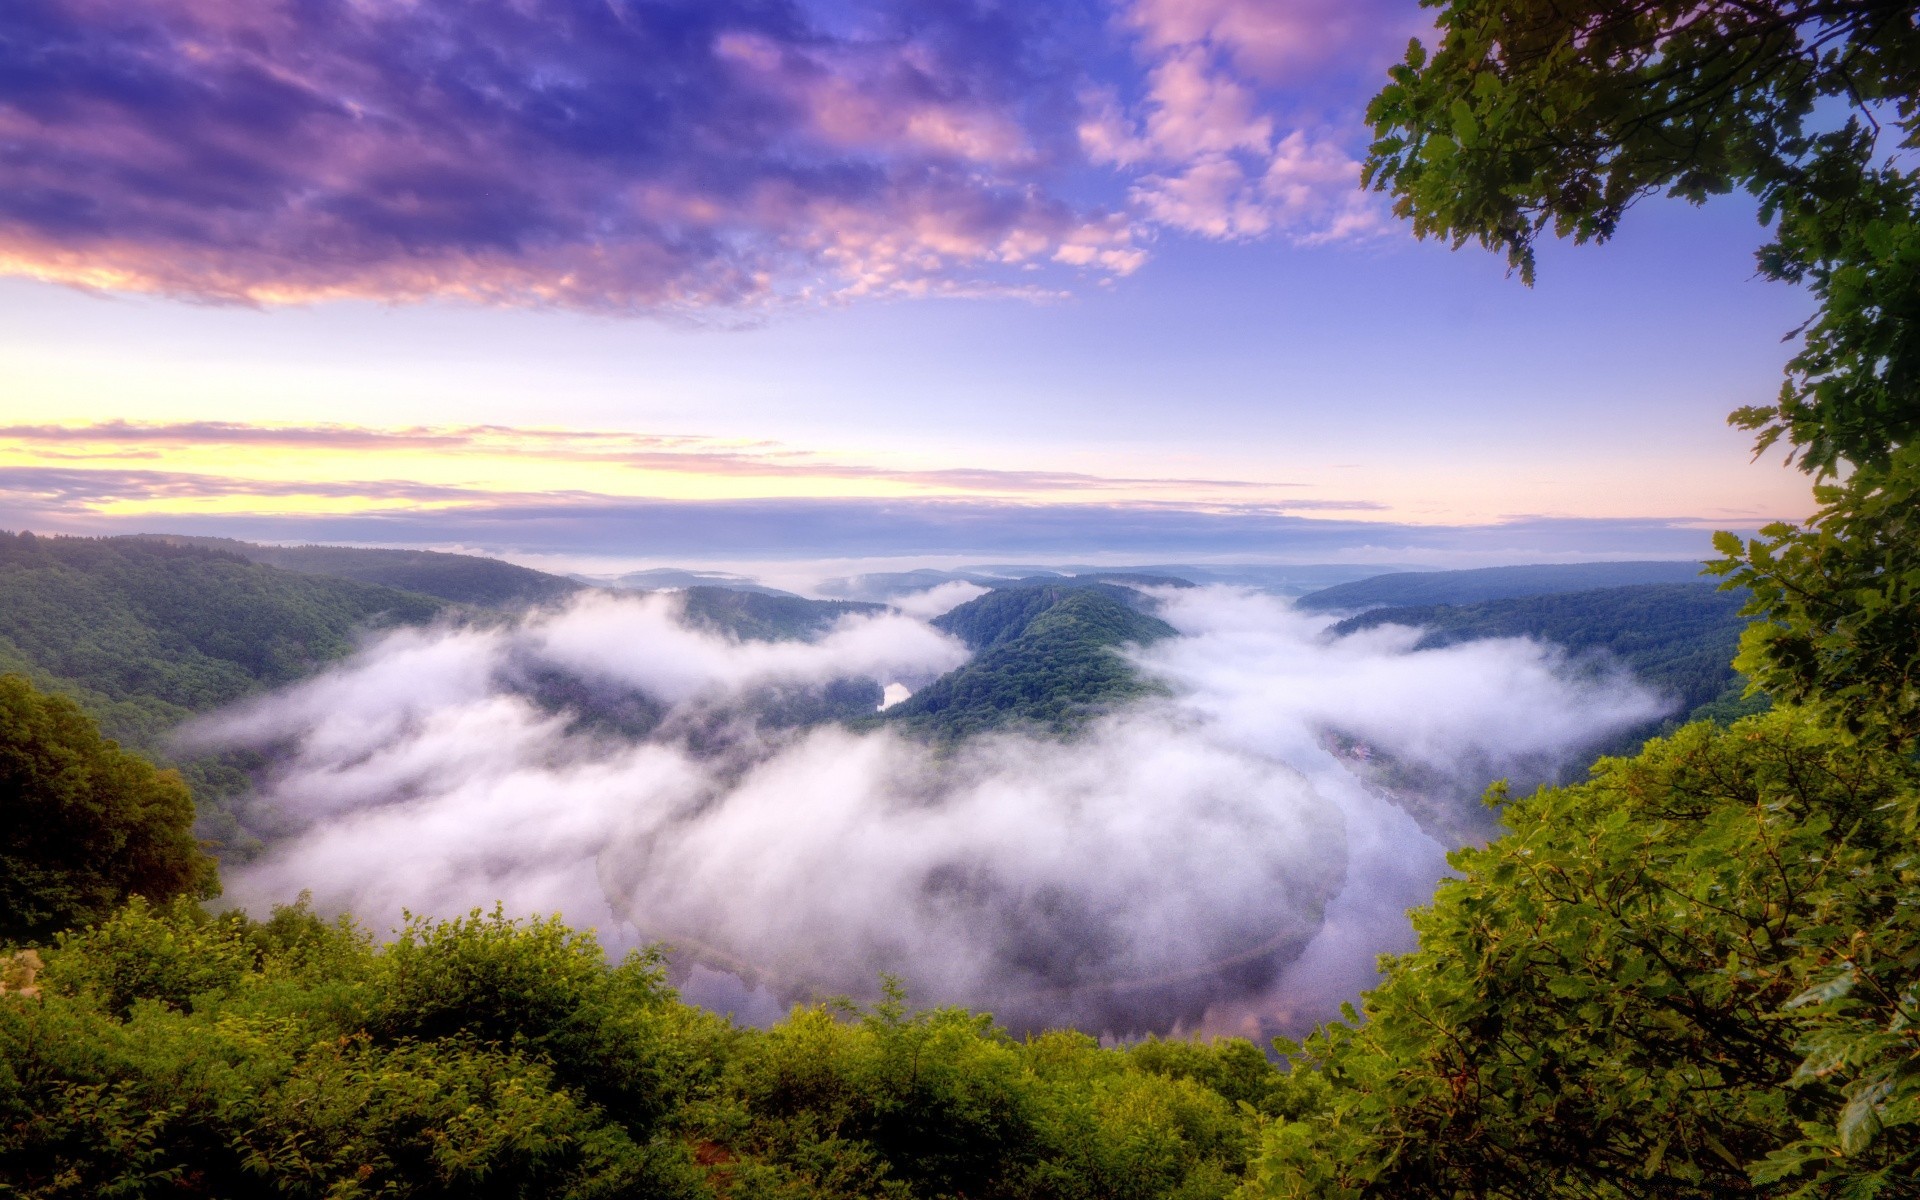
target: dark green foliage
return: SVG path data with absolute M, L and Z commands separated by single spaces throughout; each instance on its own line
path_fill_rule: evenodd
M 1514 1197 L 1801 1195 L 1911 1196 L 1920 1161 L 1920 1080 L 1911 1021 L 1920 932 L 1914 838 L 1920 831 L 1920 766 L 1844 740 L 1798 713 L 1753 717 L 1726 730 L 1694 724 L 1632 759 L 1602 760 L 1591 783 L 1542 791 L 1504 807 L 1507 837 L 1451 857 L 1462 878 L 1442 885 L 1433 907 L 1415 914 L 1421 948 L 1389 961 L 1386 982 L 1364 999 L 1366 1025 L 1322 1030 L 1295 1060 L 1316 1067 L 1334 1091 L 1326 1112 L 1271 1131 L 1261 1166 L 1262 1194 L 1273 1196 Z
M 520 924 L 478 914 L 448 923 L 414 922 L 386 949 L 350 926 L 325 924 L 302 909 L 282 909 L 267 923 L 136 903 L 95 928 L 65 936 L 49 954 L 39 998 L 0 995 L 0 1191 L 25 1197 L 228 1196 L 899 1198 L 968 1196 L 989 1200 L 1215 1200 L 1235 1190 L 1268 1113 L 1305 1117 L 1324 1098 L 1317 1078 L 1284 1076 L 1247 1042 L 1157 1043 L 1118 1051 L 1066 1032 L 1017 1043 L 980 1017 L 953 1010 L 909 1015 L 897 994 L 869 1014 L 835 1006 L 800 1009 L 771 1031 L 740 1029 L 676 1001 L 647 955 L 610 966 L 592 940 L 549 921 Z
M 1016 1043 L 994 1029 L 989 1020 L 953 1009 L 908 1016 L 895 1000 L 851 1023 L 826 1009 L 802 1009 L 770 1032 L 742 1039 L 719 1097 L 703 1117 L 716 1132 L 730 1125 L 740 1132 L 720 1141 L 732 1158 L 724 1177 L 736 1195 L 834 1195 L 1103 1198 L 1224 1197 L 1237 1185 L 1259 1125 L 1258 1114 L 1196 1080 L 1223 1059 L 1257 1063 L 1267 1080 L 1285 1080 L 1251 1045 L 1240 1041 L 1190 1047 L 1191 1075 L 1166 1070 L 1129 1052 L 1102 1050 L 1086 1036 L 1059 1031 Z
M 1821 512 L 1808 526 L 1775 525 L 1752 543 L 1721 534 L 1715 571 L 1753 593 L 1739 666 L 1775 698 L 1801 706 L 1719 728 L 1692 725 L 1629 760 L 1603 760 L 1591 784 L 1543 791 L 1504 808 L 1509 836 L 1453 858 L 1460 874 L 1416 920 L 1421 948 L 1388 964 L 1386 984 L 1366 997 L 1366 1026 L 1322 1030 L 1298 1059 L 1318 1067 L 1335 1091 L 1326 1113 L 1269 1131 L 1256 1190 L 1263 1195 L 1504 1197 L 1913 1196 L 1920 1193 L 1920 859 L 1920 769 L 1909 747 L 1920 731 L 1920 532 L 1915 526 L 1920 208 L 1912 175 L 1874 146 L 1883 121 L 1911 148 L 1920 129 L 1920 32 L 1911 5 L 1882 3 L 1613 4 L 1456 1 L 1439 6 L 1440 50 L 1414 48 L 1370 110 L 1380 136 L 1367 171 L 1424 233 L 1497 246 L 1530 278 L 1537 233 L 1605 240 L 1636 198 L 1661 190 L 1696 201 L 1740 186 L 1757 197 L 1777 236 L 1758 256 L 1763 275 L 1806 285 L 1820 304 L 1776 403 L 1734 413 L 1764 449 L 1782 438 L 1816 478 Z
M 1301 596 L 1295 606 L 1308 611 L 1334 612 L 1390 606 L 1463 605 L 1485 601 L 1549 595 L 1644 584 L 1680 584 L 1698 581 L 1704 571 L 1698 562 L 1641 561 L 1533 565 L 1450 571 L 1398 572 L 1340 584 Z
M 1577 655 L 1605 655 L 1604 661 L 1624 664 L 1646 685 L 1675 699 L 1677 713 L 1689 714 L 1745 688 L 1731 664 L 1746 622 L 1740 614 L 1746 598 L 1705 583 L 1630 586 L 1466 604 L 1375 609 L 1332 626 L 1339 636 L 1387 624 L 1413 626 L 1425 631 L 1416 647 L 1426 649 L 1484 638 L 1526 636 L 1561 646 Z
M 442 610 L 439 600 L 368 584 L 278 570 L 217 550 L 134 537 L 87 539 L 0 533 L 0 668 L 28 675 L 38 686 L 72 697 L 100 722 L 106 735 L 152 756 L 165 757 L 168 736 L 182 721 L 265 689 L 291 682 L 352 651 L 359 633 L 369 628 L 428 621 Z M 236 834 L 220 805 L 246 786 L 240 763 L 230 758 L 199 758 L 178 763 L 200 797 L 211 835 L 228 840 Z
M 1730 583 L 1752 589 L 1751 613 L 1766 617 L 1749 627 L 1736 665 L 1778 698 L 1813 709 L 1852 735 L 1909 748 L 1920 735 L 1920 445 L 1898 448 L 1886 466 L 1861 467 L 1843 487 L 1817 487 L 1820 510 L 1804 528 L 1775 524 L 1747 544 L 1725 533 L 1716 540 L 1729 558 L 1715 567 Z
M 681 594 L 684 601 L 684 619 L 689 626 L 745 640 L 809 640 L 827 632 L 834 623 L 848 615 L 885 612 L 884 605 L 847 601 L 808 600 L 802 597 L 704 586 L 686 588 Z
M 429 598 L 372 586 L 263 568 L 230 554 L 136 538 L 56 538 L 0 534 L 0 635 L 8 649 L 34 664 L 37 672 L 84 690 L 111 706 L 102 721 L 111 736 L 146 746 L 182 716 L 227 704 L 259 688 L 288 683 L 352 649 L 354 633 L 370 621 L 415 622 L 433 618 L 440 606 Z
M 1144 644 L 1174 634 L 1172 626 L 1133 607 L 1144 598 L 1129 589 L 1102 583 L 1082 585 L 1053 584 L 999 588 L 954 609 L 933 621 L 936 626 L 962 639 L 976 654 L 970 662 L 934 682 L 888 712 L 887 718 L 944 738 L 955 738 L 1011 725 L 1032 724 L 1063 733 L 1114 704 L 1152 691 L 1118 652 L 1123 645 Z
M 194 807 L 183 780 L 102 739 L 94 722 L 69 698 L 39 694 L 21 675 L 0 675 L 0 944 L 43 941 L 62 928 L 104 918 L 133 894 L 164 902 L 178 896 L 206 897 L 218 891 L 214 865 L 193 838 Z
M 325 545 L 271 546 L 224 538 L 153 534 L 152 540 L 226 551 L 251 561 L 295 572 L 355 580 L 459 603 L 494 608 L 518 608 L 561 600 L 585 587 L 580 582 L 495 559 L 479 556 L 410 549 L 376 549 Z
M 692 1197 L 707 1194 L 686 1147 L 661 1127 L 700 1071 L 714 1021 L 671 1001 L 651 960 L 637 957 L 610 967 L 592 940 L 543 921 L 518 927 L 494 917 L 410 926 L 398 947 L 381 953 L 361 933 L 288 909 L 266 923 L 135 905 L 99 927 L 65 937 L 49 956 L 39 999 L 0 998 L 0 1185 L 18 1196 L 577 1196 Z

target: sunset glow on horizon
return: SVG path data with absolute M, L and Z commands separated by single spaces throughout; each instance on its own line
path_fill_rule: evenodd
M 896 2 L 376 3 L 323 7 L 213 0 L 27 0 L 0 16 L 0 134 L 12 158 L 0 208 L 0 526 L 80 533 L 222 531 L 258 538 L 473 545 L 523 555 L 610 539 L 610 554 L 757 553 L 889 544 L 954 553 L 1169 548 L 1270 557 L 1441 555 L 1502 555 L 1704 555 L 1706 530 L 1804 514 L 1805 482 L 1774 460 L 1753 463 L 1723 414 L 1768 393 L 1805 298 L 1752 280 L 1750 206 L 1655 204 L 1603 257 L 1549 246 L 1534 290 L 1479 251 L 1418 244 L 1359 180 L 1366 101 L 1427 18 L 1397 0 L 1116 0 L 1096 13 L 1075 8 Z M 680 505 L 701 537 L 653 547 Z

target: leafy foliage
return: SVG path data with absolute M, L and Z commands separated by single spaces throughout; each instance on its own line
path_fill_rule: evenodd
M 192 837 L 193 804 L 183 780 L 102 739 L 95 723 L 68 698 L 39 694 L 21 675 L 0 675 L 0 943 L 41 940 L 71 925 L 103 918 L 133 894 L 164 902 L 178 896 L 204 897 L 217 892 L 215 868 Z
M 1269 1131 L 1260 1168 L 1264 1195 L 1511 1197 L 1903 1194 L 1920 1165 L 1920 1082 L 1912 1022 L 1920 933 L 1913 840 L 1920 811 L 1920 765 L 1850 743 L 1801 715 L 1784 712 L 1746 719 L 1727 730 L 1694 724 L 1632 759 L 1602 760 L 1589 784 L 1544 790 L 1504 807 L 1508 836 L 1451 857 L 1460 879 L 1443 884 L 1432 908 L 1416 914 L 1419 950 L 1388 961 L 1386 983 L 1365 998 L 1366 1025 L 1325 1028 L 1298 1053 L 1335 1089 L 1326 1112 Z
M 1148 694 L 1150 688 L 1117 652 L 1120 646 L 1145 643 L 1174 634 L 1172 626 L 1133 607 L 1145 599 L 1132 589 L 1097 581 L 1085 584 L 1052 583 L 997 588 L 936 618 L 933 624 L 965 641 L 976 656 L 887 712 L 888 719 L 949 739 L 1015 724 L 1033 724 L 1064 733 L 1117 701 Z
M 1283 1075 L 1247 1042 L 1159 1043 L 1112 1051 L 1079 1034 L 1055 1033 L 1016 1043 L 979 1016 L 951 1010 L 911 1014 L 898 995 L 867 1014 L 834 1005 L 799 1009 L 772 1030 L 741 1029 L 675 1000 L 650 955 L 608 965 L 593 939 L 546 920 L 523 924 L 477 913 L 448 923 L 414 922 L 384 949 L 349 924 L 326 924 L 297 907 L 264 922 L 136 903 L 94 928 L 64 936 L 49 954 L 40 998 L 0 997 L 0 1182 L 22 1197 L 126 1195 L 786 1197 L 1203 1198 L 1232 1193 L 1267 1119 L 1310 1114 L 1326 1093 L 1317 1078 Z
M 1728 558 L 1716 567 L 1733 583 L 1753 589 L 1752 610 L 1769 618 L 1752 624 L 1744 639 L 1737 665 L 1769 693 L 1817 712 L 1853 735 L 1905 746 L 1920 734 L 1920 445 L 1897 449 L 1886 466 L 1860 467 L 1844 487 L 1817 487 L 1821 510 L 1804 527 L 1776 524 L 1748 543 L 1724 533 L 1716 541 Z
M 1662 190 L 1695 201 L 1740 187 L 1757 197 L 1775 238 L 1758 253 L 1763 275 L 1806 285 L 1819 303 L 1775 404 L 1733 413 L 1764 450 L 1781 440 L 1816 479 L 1821 512 L 1807 526 L 1773 525 L 1752 543 L 1721 534 L 1715 571 L 1753 594 L 1738 666 L 1789 708 L 1721 730 L 1692 725 L 1630 760 L 1605 760 L 1589 785 L 1544 791 L 1506 807 L 1509 836 L 1454 858 L 1461 874 L 1417 920 L 1421 949 L 1389 963 L 1387 983 L 1367 997 L 1365 1028 L 1329 1027 L 1302 1051 L 1336 1089 L 1329 1113 L 1269 1132 L 1257 1190 L 1271 1195 L 1700 1196 L 1911 1196 L 1920 1170 L 1920 917 L 1914 904 L 1920 824 L 1915 667 L 1920 658 L 1914 450 L 1920 202 L 1913 175 L 1880 153 L 1878 121 L 1891 119 L 1910 148 L 1920 121 L 1920 31 L 1910 5 L 1868 2 L 1498 4 L 1460 0 L 1442 6 L 1438 52 L 1414 47 L 1370 110 L 1379 136 L 1367 171 L 1423 233 L 1499 247 L 1528 279 L 1538 233 L 1605 240 L 1637 197 Z
M 1334 612 L 1392 606 L 1466 605 L 1486 601 L 1569 593 L 1645 584 L 1682 584 L 1696 581 L 1703 572 L 1699 563 L 1666 561 L 1632 561 L 1527 565 L 1448 571 L 1397 572 L 1334 585 L 1302 596 L 1295 605 L 1307 611 Z

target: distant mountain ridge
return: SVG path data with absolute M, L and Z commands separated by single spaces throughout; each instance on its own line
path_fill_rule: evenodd
M 569 578 L 582 584 L 628 590 L 648 591 L 705 588 L 756 593 L 778 596 L 797 597 L 796 593 L 764 585 L 750 578 L 726 573 L 674 568 L 650 568 L 611 576 L 576 575 Z
M 1739 614 L 1747 595 L 1722 591 L 1711 582 L 1632 585 L 1458 604 L 1375 608 L 1335 624 L 1330 632 L 1342 636 L 1392 623 L 1424 630 L 1416 648 L 1426 649 L 1486 638 L 1526 636 L 1557 645 L 1576 655 L 1603 654 L 1629 668 L 1640 682 L 1674 698 L 1680 719 L 1742 715 L 1756 706 L 1741 699 L 1746 684 L 1731 666 L 1746 619 Z
M 585 587 L 581 582 L 488 557 L 425 550 L 368 548 L 325 545 L 276 546 L 215 537 L 164 534 L 139 536 L 158 542 L 223 551 L 251 561 L 295 572 L 349 579 L 422 594 L 453 602 L 493 608 L 519 608 L 563 599 Z
M 1301 597 L 1295 605 L 1308 611 L 1356 611 L 1385 606 L 1460 604 L 1642 584 L 1681 584 L 1701 581 L 1701 562 L 1654 560 L 1525 565 L 1448 571 L 1396 572 L 1327 587 Z

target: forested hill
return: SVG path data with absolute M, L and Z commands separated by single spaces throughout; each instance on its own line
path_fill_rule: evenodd
M 0 671 L 17 671 L 46 689 L 70 696 L 99 721 L 108 737 L 164 758 L 167 733 L 185 720 L 256 692 L 293 681 L 350 652 L 361 629 L 429 621 L 445 607 L 439 599 L 357 581 L 278 570 L 221 550 L 135 537 L 92 539 L 0 533 Z M 232 832 L 218 826 L 224 800 L 244 785 L 237 773 L 210 760 L 182 763 L 206 814 L 216 817 L 214 835 Z
M 1644 584 L 1680 584 L 1700 581 L 1701 563 L 1688 561 L 1630 561 L 1529 565 L 1449 571 L 1391 573 L 1329 587 L 1301 597 L 1295 604 L 1302 609 L 1330 612 L 1362 610 L 1384 606 L 1453 605 Z
M 1558 645 L 1576 654 L 1601 653 L 1628 666 L 1644 684 L 1677 698 L 1677 713 L 1694 718 L 1731 716 L 1754 709 L 1739 699 L 1745 685 L 1730 666 L 1746 621 L 1738 614 L 1746 594 L 1721 591 L 1711 582 L 1626 586 L 1462 604 L 1376 608 L 1332 626 L 1337 635 L 1389 624 L 1412 626 L 1426 631 L 1417 646 L 1427 649 L 1481 638 L 1526 636 Z
M 779 641 L 806 640 L 819 636 L 842 617 L 853 614 L 871 614 L 885 611 L 885 605 L 850 601 L 812 600 L 793 595 L 707 586 L 684 588 L 684 619 L 688 625 L 746 640 Z
M 295 572 L 348 579 L 408 591 L 459 603 L 496 608 L 517 608 L 561 599 L 585 587 L 581 582 L 487 557 L 412 549 L 376 549 L 321 545 L 273 546 L 222 538 L 175 535 L 152 535 L 151 540 L 229 552 L 247 560 Z
M 1052 582 L 999 588 L 955 608 L 932 623 L 963 640 L 976 653 L 973 659 L 888 712 L 889 719 L 942 738 L 955 738 L 1008 725 L 1038 725 L 1063 733 L 1113 703 L 1150 692 L 1151 688 L 1116 651 L 1127 643 L 1142 644 L 1175 634 L 1171 626 L 1141 610 L 1146 598 L 1134 590 L 1109 583 Z

